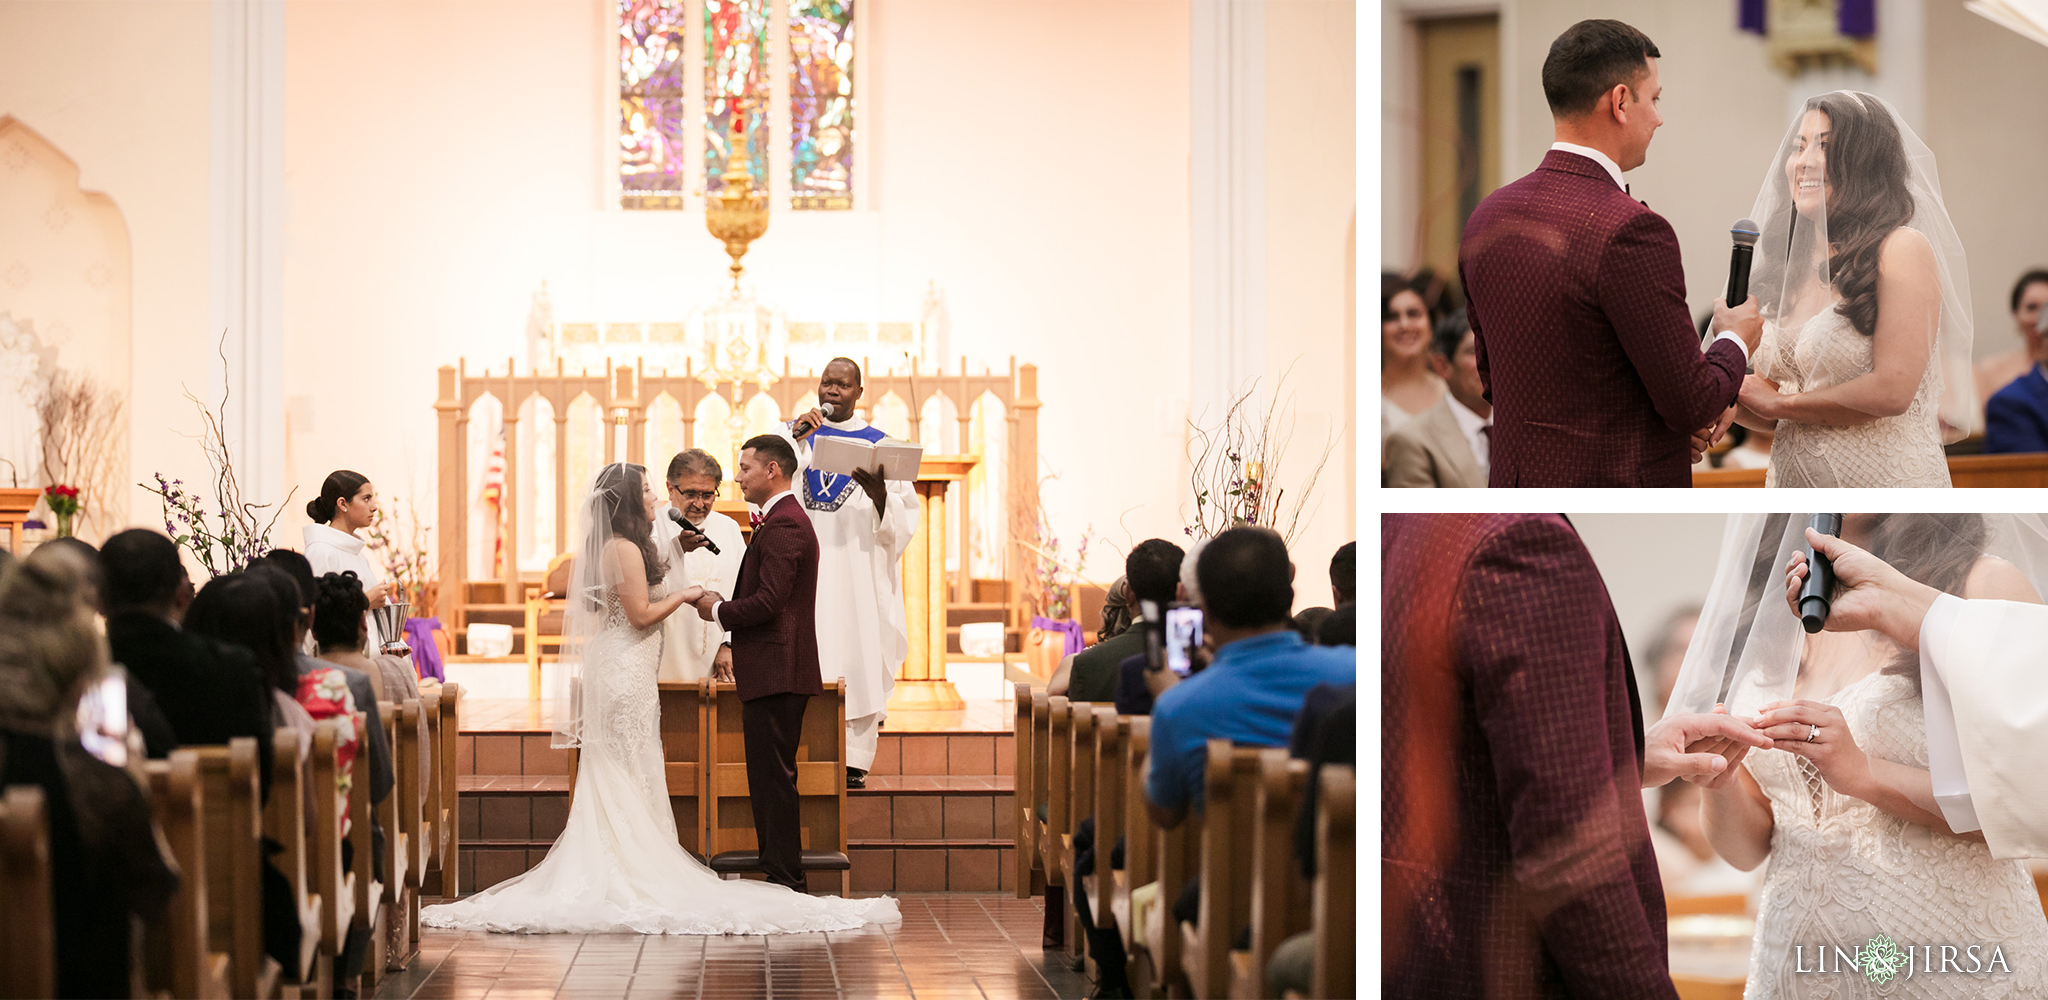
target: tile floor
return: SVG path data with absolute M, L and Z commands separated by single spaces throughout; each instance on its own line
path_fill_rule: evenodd
M 778 997 L 896 1000 L 988 1000 L 1086 997 L 1093 987 L 1083 975 L 1070 971 L 1061 955 L 1041 950 L 1042 898 L 953 894 L 898 897 L 904 921 L 855 931 L 782 936 L 705 938 L 625 935 L 504 935 L 424 930 L 421 954 L 411 969 L 381 983 L 374 997 L 419 1000 L 554 998 L 561 1000 L 651 1000 L 655 998 L 767 1000 Z

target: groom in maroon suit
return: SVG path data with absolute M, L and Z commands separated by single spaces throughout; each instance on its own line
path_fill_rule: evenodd
M 1717 301 L 1714 328 L 1721 335 L 1702 356 L 1687 308 L 1679 243 L 1666 220 L 1631 198 L 1620 174 L 1643 164 L 1659 115 L 1658 48 L 1639 31 L 1616 20 L 1588 20 L 1574 25 L 1553 43 L 1541 74 L 1558 139 L 1536 171 L 1493 192 L 1471 215 L 1462 238 L 1459 263 L 1482 379 L 1494 408 L 1489 481 L 1490 486 L 1688 486 L 1693 455 L 1720 433 L 1762 329 L 1754 299 L 1732 309 Z
M 790 487 L 797 460 L 786 439 L 764 434 L 745 441 L 734 478 L 746 500 L 760 511 L 729 601 L 707 592 L 697 605 L 700 616 L 732 632 L 733 677 L 741 700 L 746 769 L 762 869 L 769 881 L 802 892 L 808 891 L 801 867 L 799 798 L 796 783 L 796 757 L 804 714 L 809 698 L 823 693 L 817 646 L 815 609 L 820 548 L 810 521 Z

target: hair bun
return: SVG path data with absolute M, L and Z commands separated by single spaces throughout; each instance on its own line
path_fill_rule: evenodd
M 309 500 L 305 508 L 310 518 L 316 523 L 324 524 L 332 520 L 333 514 L 333 502 L 317 496 L 314 500 Z M 323 514 L 323 503 L 326 509 Z

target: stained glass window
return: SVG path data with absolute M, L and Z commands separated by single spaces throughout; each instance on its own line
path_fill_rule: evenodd
M 791 49 L 791 207 L 795 209 L 848 209 L 852 208 L 853 124 L 853 61 L 854 45 L 853 0 L 788 0 L 788 31 Z
M 667 0 L 618 0 L 619 24 L 621 143 L 620 175 L 623 208 L 683 209 L 685 178 L 685 46 L 686 11 L 683 4 Z
M 765 165 L 768 141 L 767 41 L 769 32 L 769 11 L 766 0 L 705 0 L 705 69 L 706 79 L 705 190 L 708 196 L 723 190 L 735 107 L 743 114 L 749 167 L 757 190 L 766 191 L 768 186 Z

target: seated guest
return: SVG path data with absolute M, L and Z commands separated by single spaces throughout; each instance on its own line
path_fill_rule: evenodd
M 127 677 L 124 670 L 125 703 L 128 711 L 127 724 L 141 737 L 143 754 L 152 759 L 163 759 L 178 746 L 176 735 L 147 687 L 132 677 Z M 107 584 L 100 551 L 74 536 L 65 536 L 43 544 L 39 549 L 64 548 L 79 555 L 87 566 L 88 587 L 85 593 L 88 605 L 97 615 L 107 614 Z
M 1487 485 L 1492 405 L 1487 401 L 1477 368 L 1475 338 L 1462 310 L 1438 324 L 1431 346 L 1430 364 L 1448 387 L 1447 391 L 1433 406 L 1390 433 L 1385 442 L 1388 487 L 1483 487 Z
M 2024 275 L 2012 294 L 2014 320 L 2026 342 L 2026 356 L 2034 361 L 1987 399 L 1984 450 L 1986 454 L 2039 452 L 2048 451 L 2048 382 L 2041 365 L 2044 336 L 2040 328 L 2048 308 L 2048 271 L 2037 271 Z
M 1392 272 L 1382 273 L 1382 445 L 1390 432 L 1434 407 L 1445 391 L 1443 380 L 1433 372 L 1429 363 L 1431 332 L 1439 314 L 1432 302 L 1436 289 L 1433 275 L 1426 271 L 1411 279 Z
M 2034 269 L 2023 274 L 2014 285 L 2010 294 L 2009 307 L 2020 344 L 2008 350 L 1997 353 L 1977 363 L 1975 371 L 1978 398 L 1987 402 L 2001 390 L 2032 370 L 2036 364 L 2048 360 L 2048 346 L 2039 327 L 2039 318 L 2044 306 L 2048 306 L 2048 269 Z
M 106 633 L 112 659 L 123 666 L 132 680 L 146 690 L 177 745 L 224 745 L 236 737 L 255 737 L 259 752 L 259 779 L 266 802 L 271 782 L 272 739 L 275 727 L 271 699 L 258 666 L 246 651 L 222 645 L 204 636 L 184 632 L 179 628 L 195 596 L 175 543 L 163 534 L 144 529 L 130 529 L 108 538 L 99 555 L 105 586 Z M 151 757 L 170 750 L 144 730 Z
M 1329 568 L 1334 603 L 1338 606 L 1354 603 L 1356 590 L 1355 540 L 1340 546 L 1333 555 Z
M 1355 647 L 1355 603 L 1345 603 L 1334 610 L 1320 625 L 1316 639 L 1316 645 L 1328 647 Z
M 1295 614 L 1290 621 L 1290 628 L 1306 642 L 1312 645 L 1318 644 L 1318 636 L 1321 625 L 1334 612 L 1333 608 L 1317 606 L 1305 609 Z
M 351 694 L 355 709 L 366 714 L 365 744 L 369 766 L 369 793 L 372 804 L 382 803 L 395 785 L 391 750 L 382 723 L 375 686 L 365 671 L 311 656 L 304 652 L 316 614 L 315 601 L 318 590 L 312 566 L 305 556 L 288 549 L 274 549 L 263 557 L 263 562 L 281 571 L 295 584 L 300 614 L 296 618 L 292 649 L 301 675 L 316 674 L 328 668 L 339 669 Z M 376 596 L 373 592 L 366 594 L 366 602 Z M 383 831 L 373 830 L 380 841 Z
M 1149 678 L 1147 655 L 1141 648 L 1139 652 L 1120 662 L 1115 702 L 1118 713 L 1122 715 L 1151 715 L 1154 697 Z M 1197 540 L 1181 557 L 1174 597 L 1181 604 L 1200 605 L 1199 583 L 1196 578 L 1197 558 L 1209 540 Z M 1197 672 L 1206 664 L 1206 650 L 1198 650 L 1192 666 Z M 1142 631 L 1142 622 L 1134 624 L 1134 630 Z
M 1313 882 L 1318 868 L 1315 836 L 1321 769 L 1326 764 L 1356 765 L 1356 683 L 1340 686 L 1322 683 L 1308 693 L 1290 739 L 1290 756 L 1310 763 L 1302 801 L 1298 805 L 1294 844 L 1297 865 L 1304 879 Z M 1267 965 L 1268 995 L 1283 996 L 1289 990 L 1306 997 L 1312 990 L 1314 945 L 1312 931 L 1295 934 L 1277 946 Z
M 376 702 L 395 703 L 419 699 L 421 686 L 412 669 L 399 657 L 382 653 L 368 655 L 363 651 L 368 640 L 367 600 L 362 582 L 351 572 L 327 573 L 319 578 L 312 621 L 312 634 L 321 660 L 365 673 L 372 685 Z
M 1730 427 L 1728 433 L 1734 444 L 1720 455 L 1717 469 L 1768 469 L 1770 459 L 1770 451 L 1774 438 L 1774 431 L 1748 428 L 1738 424 Z
M 1102 620 L 1095 645 L 1087 649 L 1098 648 L 1112 638 L 1122 635 L 1130 628 L 1134 615 L 1126 577 L 1120 576 L 1107 589 L 1102 610 Z M 1078 700 L 1090 700 L 1069 694 L 1073 664 L 1079 653 L 1070 653 L 1062 658 L 1047 685 L 1048 696 L 1066 696 Z
M 88 564 L 66 546 L 44 546 L 0 572 L 0 787 L 22 785 L 43 789 L 50 865 L 56 965 L 56 997 L 132 996 L 131 961 L 134 920 L 159 921 L 178 886 L 178 875 L 160 848 L 146 794 L 127 771 L 94 758 L 77 740 L 75 721 L 81 696 L 105 674 L 109 661 L 89 603 Z
M 1124 629 L 1111 635 L 1106 632 L 1096 645 L 1075 654 L 1068 698 L 1077 701 L 1105 704 L 1115 702 L 1122 663 L 1131 656 L 1142 656 L 1145 650 L 1144 629 L 1131 626 L 1137 621 L 1142 603 L 1150 600 L 1163 611 L 1177 596 L 1178 571 L 1184 555 L 1180 547 L 1166 540 L 1154 538 L 1137 545 L 1125 559 L 1125 579 L 1128 596 L 1127 609 L 1119 620 Z

